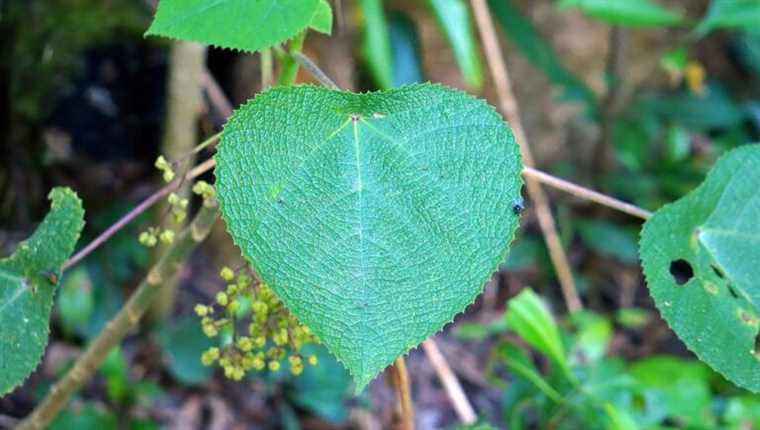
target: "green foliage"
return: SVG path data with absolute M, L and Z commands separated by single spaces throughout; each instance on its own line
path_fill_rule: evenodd
M 161 327 L 158 333 L 158 340 L 168 364 L 168 369 L 175 378 L 185 384 L 193 385 L 203 383 L 211 377 L 213 370 L 202 364 L 199 358 L 203 352 L 212 347 L 213 342 L 203 334 L 199 321 L 192 317 L 185 317 Z
M 519 50 L 533 66 L 542 71 L 553 84 L 559 86 L 563 91 L 562 100 L 579 102 L 584 103 L 589 113 L 592 117 L 596 116 L 598 107 L 596 97 L 592 90 L 576 76 L 565 67 L 551 45 L 539 33 L 531 21 L 520 12 L 511 0 L 490 0 L 489 5 L 502 29 Z
M 732 100 L 730 95 L 724 87 L 717 83 L 713 83 L 705 88 L 704 94 L 697 94 L 691 91 L 680 91 L 668 97 L 654 97 L 647 99 L 644 103 L 650 103 L 651 110 L 666 119 L 692 130 L 728 129 L 735 126 L 745 118 L 741 108 Z
M 483 72 L 477 44 L 477 39 L 471 24 L 471 18 L 467 2 L 463 0 L 429 0 L 430 5 L 443 32 L 447 38 L 454 52 L 455 58 L 468 86 L 477 89 L 481 88 L 483 83 Z
M 628 229 L 617 224 L 600 220 L 579 220 L 575 225 L 580 236 L 586 245 L 595 252 L 600 255 L 615 258 L 624 263 L 633 264 L 638 264 L 638 247 L 636 239 L 637 235 L 635 230 Z
M 224 219 L 234 240 L 262 278 L 297 317 L 345 364 L 361 390 L 378 372 L 447 323 L 479 294 L 486 280 L 504 259 L 520 219 L 512 207 L 520 199 L 521 165 L 518 148 L 508 127 L 490 105 L 458 91 L 437 85 L 423 84 L 383 92 L 355 94 L 312 87 L 277 88 L 261 94 L 238 110 L 226 126 L 216 158 L 217 189 Z
M 729 153 L 719 160 L 702 185 L 682 199 L 659 210 L 646 224 L 642 233 L 640 253 L 649 289 L 661 314 L 687 346 L 706 363 L 738 385 L 754 391 L 760 391 L 760 365 L 757 349 L 760 324 L 760 291 L 757 287 L 760 263 L 760 200 L 756 185 L 760 183 L 760 146 L 746 145 Z
M 145 407 L 152 404 L 158 396 L 163 394 L 161 388 L 152 381 L 145 379 L 137 381 L 132 380 L 129 373 L 129 364 L 121 348 L 115 346 L 108 354 L 98 370 L 98 372 L 103 378 L 105 382 L 106 393 L 109 401 L 114 405 L 121 408 L 125 408 L 136 405 Z
M 296 405 L 311 411 L 322 418 L 330 422 L 337 423 L 343 422 L 348 416 L 348 410 L 345 403 L 350 397 L 351 376 L 346 371 L 328 352 L 324 347 L 314 345 L 303 348 L 306 354 L 313 354 L 318 358 L 319 366 L 308 366 L 300 376 L 293 378 L 287 390 L 287 397 Z
M 634 27 L 654 27 L 680 25 L 685 21 L 681 14 L 665 8 L 649 0 L 561 0 L 558 4 L 560 8 L 578 8 L 592 18 L 614 25 Z
M 695 361 L 688 361 L 670 356 L 652 356 L 634 363 L 629 369 L 630 374 L 644 387 L 643 395 L 655 401 L 659 407 L 652 412 L 660 416 L 651 418 L 659 420 L 669 417 L 677 419 L 680 423 L 697 425 L 708 420 L 711 404 L 711 396 L 709 380 L 712 372 L 702 363 Z
M 564 370 L 568 369 L 564 348 L 559 334 L 559 330 L 547 306 L 531 289 L 527 288 L 510 301 L 505 316 L 508 327 L 516 332 L 529 344 L 551 358 L 554 363 Z
M 409 16 L 402 12 L 394 11 L 389 14 L 388 19 L 388 26 L 391 48 L 393 55 L 392 63 L 393 69 L 393 82 L 395 87 L 416 83 L 423 82 L 419 37 L 414 22 Z
M 95 302 L 92 289 L 93 285 L 86 267 L 78 267 L 73 269 L 64 276 L 58 296 L 57 303 L 58 312 L 64 332 L 69 335 L 82 331 L 91 318 L 94 312 Z
M 608 351 L 612 338 L 611 322 L 601 315 L 586 311 L 571 315 L 567 323 L 559 326 L 549 314 L 541 319 L 549 319 L 543 323 L 557 329 L 568 346 L 565 360 L 570 366 L 570 374 L 556 367 L 538 367 L 529 353 L 510 341 L 502 341 L 495 346 L 487 374 L 493 384 L 504 388 L 503 415 L 509 418 L 509 428 L 610 429 L 669 428 L 730 429 L 750 428 L 758 422 L 760 397 L 748 395 L 728 386 L 703 363 L 676 357 L 660 355 L 629 363 L 609 355 Z M 521 340 L 533 346 L 535 335 L 519 333 Z M 498 376 L 502 369 L 508 370 L 512 378 L 505 382 Z M 513 300 L 525 301 L 525 297 L 532 296 L 531 301 L 538 300 L 532 292 L 526 296 L 520 295 Z M 513 303 L 509 302 L 507 314 L 511 311 Z
M 94 403 L 85 403 L 85 404 L 73 407 L 61 413 L 51 425 L 49 430 L 70 430 L 74 429 L 81 430 L 115 430 L 119 428 L 117 416 Z
M 702 36 L 716 29 L 723 28 L 736 29 L 757 30 L 760 22 L 760 1 L 756 0 L 712 0 L 710 6 L 706 15 L 696 28 L 696 33 Z
M 328 34 L 331 32 L 332 18 L 330 6 L 325 0 L 264 0 L 260 1 L 238 0 L 222 0 L 211 3 L 205 0 L 163 0 L 159 3 L 154 20 L 146 34 L 200 42 L 221 47 L 251 52 L 262 50 L 286 41 L 309 28 Z
M 393 54 L 390 37 L 390 32 L 381 0 L 361 0 L 360 3 L 364 19 L 364 25 L 362 45 L 362 54 L 368 66 L 370 74 L 378 87 L 382 89 L 387 89 L 392 88 L 394 84 L 393 63 Z
M 18 245 L 17 249 L 10 257 L 0 260 L 0 346 L 0 395 L 7 393 L 17 386 L 37 367 L 48 340 L 50 315 L 61 266 L 73 251 L 84 224 L 84 212 L 80 199 L 69 188 L 55 188 L 50 192 L 51 210 L 31 237 Z

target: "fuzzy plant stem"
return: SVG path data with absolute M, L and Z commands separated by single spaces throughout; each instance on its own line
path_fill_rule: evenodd
M 205 69 L 206 47 L 196 43 L 176 40 L 171 47 L 169 59 L 169 75 L 167 85 L 167 109 L 161 153 L 170 160 L 183 160 L 177 168 L 181 173 L 193 164 L 195 156 L 193 149 L 197 143 L 197 123 L 203 104 L 202 78 Z M 167 279 L 159 296 L 148 311 L 146 319 L 155 323 L 164 319 L 171 313 L 176 301 L 177 279 Z M 174 192 L 182 198 L 189 198 L 191 182 L 182 182 Z M 171 207 L 165 202 L 159 204 L 157 215 L 159 225 Z M 152 261 L 157 261 L 160 255 L 154 252 Z M 184 228 L 184 221 L 176 226 L 177 228 Z
M 295 61 L 292 56 L 293 53 L 301 52 L 307 31 L 303 31 L 290 42 L 288 50 L 291 55 L 283 55 L 280 59 L 281 61 L 281 65 L 280 74 L 278 80 L 278 85 L 285 86 L 294 85 L 299 66 L 298 62 Z
M 26 419 L 19 423 L 17 430 L 35 430 L 47 428 L 54 419 L 67 404 L 72 395 L 91 379 L 110 351 L 122 341 L 131 330 L 135 328 L 147 310 L 158 296 L 166 282 L 179 270 L 195 248 L 205 239 L 218 217 L 218 203 L 214 200 L 207 200 L 189 226 L 185 228 L 165 251 L 157 262 L 151 269 L 127 302 L 117 314 L 105 327 L 87 349 L 77 360 L 73 366 L 50 390 L 44 399 Z

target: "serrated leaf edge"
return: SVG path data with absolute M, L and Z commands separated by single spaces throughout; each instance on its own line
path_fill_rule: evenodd
M 350 374 L 356 385 L 356 393 L 360 393 L 366 386 L 386 369 L 399 357 L 405 357 L 427 339 L 440 333 L 469 307 L 473 304 L 482 293 L 488 280 L 499 271 L 499 266 L 505 262 L 513 241 L 519 228 L 519 221 L 517 227 L 513 231 L 506 247 L 481 283 L 479 288 L 472 297 L 468 304 L 452 315 L 451 319 L 443 323 L 440 328 L 426 335 L 410 346 L 402 353 L 379 369 L 374 375 L 368 378 L 363 375 L 356 375 L 350 367 L 325 344 L 325 348 Z M 503 121 L 508 130 L 515 148 L 514 152 L 520 165 L 523 165 L 522 156 L 510 125 L 497 110 L 483 99 L 461 90 L 439 83 L 433 83 L 429 81 L 422 83 L 417 83 L 386 90 L 357 92 L 352 94 L 364 95 L 389 93 L 420 87 L 433 87 L 455 92 L 481 104 Z M 290 86 L 275 86 L 263 92 L 257 94 L 234 110 L 230 118 L 234 117 L 237 112 L 244 109 L 249 103 L 253 103 L 256 99 L 272 92 L 295 88 L 312 88 L 328 92 L 345 92 L 310 84 L 301 84 Z M 219 199 L 221 216 L 224 220 L 225 229 L 230 237 L 235 241 L 234 237 L 229 229 L 229 224 L 224 207 L 223 199 Z M 247 256 L 242 247 L 235 243 L 240 251 L 242 256 L 257 272 L 259 271 L 253 259 Z M 518 183 L 520 190 L 524 182 L 521 171 L 518 175 Z M 215 154 L 217 168 L 221 162 Z M 224 140 L 224 129 L 220 141 Z M 216 167 L 214 173 L 216 178 Z
M 67 197 L 73 197 L 77 207 L 75 208 L 79 214 L 81 214 L 77 229 L 78 231 L 74 236 L 73 244 L 70 250 L 66 250 L 66 254 L 71 255 L 81 235 L 82 230 L 84 226 L 84 211 L 81 198 L 69 187 L 55 187 L 48 193 L 48 199 L 51 201 L 50 210 L 45 218 L 53 211 L 59 208 L 63 200 Z M 40 354 L 35 360 L 35 364 L 32 371 L 13 385 L 8 386 L 6 391 L 0 391 L 0 397 L 5 396 L 24 384 L 39 365 L 44 355 L 45 347 Z M 45 327 L 44 334 L 49 343 L 50 327 L 49 322 Z M 46 314 L 50 315 L 55 301 L 51 300 L 49 305 L 46 310 Z M 16 249 L 28 240 L 28 238 L 18 243 Z M 11 255 L 0 260 L 7 260 L 13 257 L 14 251 Z M 60 285 L 60 281 L 51 287 L 56 288 Z
M 653 297 L 650 287 L 649 271 L 645 267 L 641 252 L 643 243 L 644 234 L 650 224 L 648 220 L 640 231 L 639 236 L 639 260 L 647 287 L 660 316 L 670 329 L 686 347 L 690 351 L 702 362 L 709 366 L 712 370 L 719 374 L 727 380 L 746 390 L 756 394 L 760 393 L 760 389 L 755 388 L 748 385 L 731 377 L 722 370 L 715 367 L 699 352 L 692 347 L 691 343 L 683 339 L 671 324 L 669 320 L 664 317 L 662 305 Z M 736 156 L 731 153 L 751 150 L 752 145 L 758 146 L 758 144 L 749 144 L 725 153 L 717 160 L 710 171 L 700 185 L 695 188 L 676 201 L 665 204 L 657 210 L 650 220 L 660 212 L 671 210 L 680 203 L 692 198 L 699 193 L 704 184 L 708 182 L 715 173 L 714 167 L 730 156 Z

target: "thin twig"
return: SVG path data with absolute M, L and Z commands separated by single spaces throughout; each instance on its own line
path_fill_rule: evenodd
M 300 52 L 296 51 L 296 52 L 291 53 L 292 58 L 323 85 L 329 88 L 337 90 L 340 89 L 336 83 L 331 79 L 308 57 Z
M 272 86 L 273 80 L 273 58 L 271 49 L 269 48 L 260 51 L 261 86 L 262 92 Z
M 422 343 L 422 347 L 431 363 L 449 396 L 455 411 L 460 421 L 467 425 L 473 424 L 477 421 L 477 417 L 459 381 L 435 342 L 432 337 Z
M 293 53 L 298 52 L 302 50 L 307 30 L 304 30 L 292 39 L 289 44 L 288 51 L 291 55 L 282 56 L 279 79 L 278 80 L 278 85 L 283 86 L 287 86 L 295 83 L 298 71 L 298 64 L 292 56 Z
M 414 430 L 415 426 L 414 411 L 412 399 L 411 395 L 410 382 L 405 360 L 403 356 L 397 358 L 390 370 L 394 388 L 396 390 L 397 402 L 397 406 L 400 430 Z
M 645 220 L 652 216 L 651 212 L 634 205 L 625 202 L 590 189 L 586 188 L 565 180 L 558 178 L 536 169 L 526 166 L 523 171 L 524 176 L 531 178 L 558 189 L 569 193 L 577 197 L 594 202 Z
M 486 59 L 495 84 L 501 110 L 506 117 L 512 128 L 522 152 L 524 164 L 529 167 L 536 166 L 521 122 L 518 106 L 512 90 L 510 80 L 506 66 L 495 31 L 492 19 L 485 0 L 471 0 L 475 18 L 485 52 Z M 559 280 L 561 289 L 568 309 L 572 312 L 582 309 L 583 305 L 578 295 L 566 253 L 563 248 L 558 235 L 555 222 L 546 195 L 538 182 L 529 178 L 526 182 L 529 195 L 534 202 L 538 221 L 546 242 L 550 256 Z
M 233 108 L 231 104 L 221 88 L 209 71 L 205 69 L 202 75 L 202 84 L 203 84 L 210 102 L 216 109 L 219 116 L 226 119 L 232 114 Z
M 19 423 L 18 430 L 34 430 L 46 428 L 67 404 L 73 394 L 91 379 L 110 351 L 124 339 L 130 331 L 136 327 L 142 317 L 166 284 L 166 280 L 174 276 L 196 246 L 204 240 L 218 217 L 218 206 L 215 200 L 207 200 L 190 225 L 184 229 L 172 245 L 168 247 L 159 260 L 150 270 L 128 301 L 92 342 L 70 369 L 49 391 L 43 400 L 26 419 Z
M 135 207 L 128 212 L 121 218 L 63 264 L 61 270 L 64 271 L 73 266 L 86 257 L 132 221 L 172 192 L 184 181 L 191 180 L 201 175 L 212 168 L 215 163 L 214 159 L 208 159 L 191 170 L 182 178 L 178 178 L 160 189 L 148 197 Z M 211 137 L 210 139 L 218 139 L 222 133 L 220 133 Z

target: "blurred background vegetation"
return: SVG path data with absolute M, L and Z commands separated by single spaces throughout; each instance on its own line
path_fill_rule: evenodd
M 557 1 L 490 0 L 530 142 L 541 169 L 653 210 L 695 188 L 722 152 L 760 139 L 760 0 Z M 554 210 L 587 311 L 568 316 L 530 205 L 508 260 L 475 303 L 439 336 L 441 345 L 482 419 L 498 429 L 632 429 L 637 428 L 760 429 L 760 398 L 734 387 L 695 359 L 656 314 L 637 261 L 638 221 L 550 190 Z M 142 38 L 155 4 L 136 0 L 0 0 L 0 248 L 5 256 L 46 211 L 46 193 L 52 185 L 69 185 L 82 196 L 88 216 L 83 243 L 95 236 L 161 183 L 152 161 L 167 149 L 161 140 L 167 131 L 172 41 Z M 294 378 L 285 371 L 261 374 L 236 384 L 200 364 L 200 353 L 210 345 L 191 310 L 196 303 L 209 301 L 223 283 L 216 275 L 220 267 L 241 258 L 220 226 L 181 274 L 175 304 L 166 315 L 160 314 L 109 356 L 95 381 L 86 387 L 53 426 L 57 429 L 246 428 L 325 429 L 384 429 L 392 414 L 393 395 L 380 377 L 362 395 L 354 396 L 347 373 L 322 349 L 315 349 L 321 364 Z M 305 50 L 341 87 L 362 92 L 428 80 L 461 88 L 496 102 L 467 0 L 334 0 L 334 36 L 310 35 Z M 57 298 L 51 341 L 42 366 L 25 386 L 0 400 L 0 428 L 10 427 L 28 412 L 122 303 L 150 263 L 152 256 L 135 238 L 158 212 L 138 220 L 65 276 Z M 261 57 L 209 48 L 200 80 L 213 77 L 223 94 L 201 83 L 205 96 L 191 125 L 198 138 L 216 132 L 229 113 L 224 98 L 234 107 L 261 90 Z M 409 358 L 418 423 L 421 429 L 455 428 L 457 419 L 423 354 L 414 350 Z M 540 332 L 527 328 L 539 321 Z M 303 72 L 298 81 L 311 81 Z

